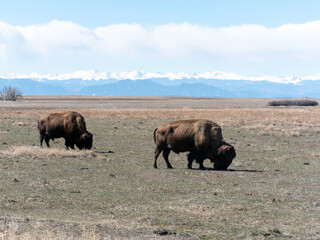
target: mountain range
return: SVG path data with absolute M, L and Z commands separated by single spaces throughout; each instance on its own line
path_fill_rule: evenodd
M 58 75 L 41 77 L 29 76 L 20 76 L 0 77 L 0 88 L 7 86 L 17 87 L 22 91 L 24 95 L 86 95 L 109 96 L 167 96 L 190 97 L 248 97 L 271 98 L 292 98 L 305 97 L 320 98 L 320 81 L 297 78 L 286 78 L 281 82 L 281 78 L 272 78 L 278 81 L 273 81 L 266 77 L 267 80 L 262 80 L 232 79 L 233 75 L 228 75 L 224 80 L 222 75 L 213 75 L 210 77 L 203 75 L 198 76 L 181 74 L 175 77 L 171 75 L 163 75 L 147 76 L 140 73 L 131 75 L 130 79 L 125 77 L 129 75 L 105 75 L 104 78 L 93 78 L 89 73 L 84 77 L 79 77 L 75 74 L 68 77 L 63 77 Z

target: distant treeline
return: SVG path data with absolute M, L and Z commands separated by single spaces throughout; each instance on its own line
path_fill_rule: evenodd
M 277 101 L 272 101 L 267 104 L 270 106 L 317 106 L 318 104 L 318 102 L 317 101 L 307 100 L 279 100 Z

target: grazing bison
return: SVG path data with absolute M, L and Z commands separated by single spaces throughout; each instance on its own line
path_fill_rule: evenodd
M 181 152 L 190 152 L 188 155 L 188 168 L 192 170 L 192 161 L 195 159 L 201 169 L 204 169 L 203 163 L 204 159 L 209 158 L 214 165 L 214 169 L 219 170 L 226 170 L 236 155 L 235 149 L 229 144 L 223 141 L 221 128 L 214 122 L 207 120 L 182 120 L 165 124 L 159 127 L 154 130 L 154 140 L 156 147 L 154 157 L 154 168 L 157 168 L 157 159 L 160 153 L 163 152 L 163 157 L 165 160 L 168 168 L 173 168 L 169 161 L 168 157 L 171 150 L 178 154 Z
M 69 146 L 73 150 L 75 145 L 80 149 L 91 149 L 92 147 L 93 135 L 86 130 L 86 124 L 84 119 L 82 115 L 76 112 L 70 111 L 59 113 L 54 113 L 41 117 L 38 122 L 38 127 L 40 135 L 40 145 L 41 147 L 44 139 L 46 143 L 47 147 L 50 147 L 48 140 L 63 137 L 65 140 L 65 145 L 68 150 Z

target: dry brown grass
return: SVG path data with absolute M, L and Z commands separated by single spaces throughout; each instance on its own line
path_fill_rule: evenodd
M 177 118 L 181 119 L 192 118 L 201 118 L 216 119 L 216 121 L 227 124 L 238 125 L 252 123 L 259 123 L 263 122 L 274 123 L 287 123 L 304 124 L 314 122 L 318 122 L 320 115 L 320 107 L 274 108 L 267 107 L 263 108 L 227 108 L 223 109 L 211 108 L 205 108 L 201 109 L 197 108 L 145 108 L 132 108 L 128 109 L 108 108 L 74 108 L 73 106 L 72 110 L 80 112 L 84 117 L 103 118 L 111 118 L 126 119 L 130 118 L 139 119 L 164 119 Z M 0 113 L 4 116 L 11 117 L 31 117 L 40 116 L 54 112 L 66 111 L 71 109 L 66 107 L 67 108 L 41 109 L 5 109 L 7 108 L 0 109 Z M 15 124 L 19 125 L 19 123 L 26 124 L 18 121 Z
M 27 122 L 18 121 L 14 121 L 12 125 L 15 126 L 21 126 L 19 127 L 24 126 L 30 126 L 31 124 Z
M 241 109 L 237 108 L 219 109 L 193 109 L 184 108 L 180 109 L 84 109 L 80 110 L 84 116 L 95 118 L 128 119 L 140 119 L 144 120 L 161 119 L 169 119 L 173 120 L 184 119 L 195 119 L 193 118 L 209 119 L 216 122 L 221 126 L 236 127 L 254 130 L 258 130 L 259 135 L 271 134 L 276 135 L 295 136 L 299 136 L 303 135 L 307 132 L 320 132 L 320 127 L 319 123 L 320 115 L 320 108 L 280 108 L 276 109 L 268 108 L 259 108 L 255 109 L 247 108 Z
M 11 221 L 4 224 L 0 225 L 0 240 L 57 240 L 55 239 L 72 240 L 76 239 L 83 240 L 97 240 L 102 238 L 96 234 L 96 230 L 93 226 L 89 228 L 84 226 L 82 228 L 82 232 L 80 236 L 76 235 L 72 235 L 68 234 L 61 229 L 61 231 L 46 230 L 44 231 L 41 230 L 44 224 L 42 223 L 35 223 L 34 229 L 33 231 L 23 232 L 19 223 L 14 221 Z M 103 240 L 104 239 L 108 240 L 109 239 L 114 239 L 109 236 L 104 236 Z
M 301 107 L 287 108 L 283 107 L 277 108 L 266 107 L 260 108 L 237 108 L 215 109 L 211 108 L 205 109 L 199 109 L 183 107 L 184 108 L 132 108 L 128 109 L 102 108 L 73 108 L 72 110 L 80 112 L 86 118 L 103 118 L 123 120 L 130 119 L 153 120 L 158 119 L 175 120 L 200 118 L 205 119 L 209 119 L 214 121 L 223 127 L 233 127 L 242 128 L 250 130 L 257 130 L 258 135 L 270 135 L 296 137 L 305 135 L 309 132 L 320 133 L 320 126 L 319 122 L 320 116 L 320 107 Z M 12 126 L 22 127 L 32 125 L 36 128 L 36 123 L 30 123 L 18 120 L 14 118 L 22 118 L 22 119 L 35 117 L 39 118 L 40 116 L 54 112 L 69 110 L 68 108 L 54 109 L 47 110 L 41 109 L 27 109 L 12 110 L 4 109 L 0 111 L 1 114 L 13 119 Z
M 81 98 L 73 97 L 62 99 L 43 97 L 45 103 L 28 98 L 26 103 L 0 103 L 2 145 L 0 144 L 0 209 L 0 239 L 109 239 L 129 239 L 286 239 L 319 239 L 320 233 L 318 209 L 320 205 L 318 197 L 319 175 L 320 107 L 266 107 L 267 100 L 219 99 L 157 99 L 151 100 L 127 99 Z M 229 171 L 223 172 L 190 170 L 186 169 L 186 155 L 170 154 L 174 170 L 166 170 L 164 160 L 157 171 L 152 168 L 154 146 L 152 134 L 154 128 L 168 121 L 189 118 L 203 118 L 215 121 L 222 127 L 225 140 L 235 146 L 238 154 Z M 88 130 L 94 134 L 94 145 L 97 156 L 93 151 L 86 156 L 84 151 L 68 151 L 64 149 L 63 138 L 54 142 L 51 149 L 27 146 L 39 144 L 36 121 L 42 114 L 71 110 L 80 112 L 86 119 Z M 157 236 L 153 231 L 163 229 L 177 233 L 169 236 Z M 5 216 L 10 220 L 3 224 Z M 258 101 L 258 106 L 253 105 Z
M 72 110 L 80 112 L 86 118 L 106 118 L 123 120 L 128 119 L 139 119 L 146 120 L 163 119 L 168 120 L 195 118 L 201 118 L 213 120 L 222 126 L 228 126 L 244 128 L 257 129 L 263 135 L 269 132 L 291 136 L 298 136 L 303 135 L 305 131 L 320 132 L 319 124 L 320 114 L 320 107 L 269 107 L 267 106 L 270 99 L 259 99 L 205 98 L 195 98 L 127 97 L 106 97 L 84 96 L 25 96 L 23 101 L 18 101 L 14 103 L 0 102 L 0 114 L 13 120 L 12 125 L 21 127 L 31 124 L 22 119 L 39 117 L 46 114 L 68 110 Z
M 55 148 L 43 148 L 35 146 L 14 146 L 4 150 L 1 150 L 0 153 L 1 156 L 6 158 L 25 157 L 43 158 L 48 157 L 75 157 L 80 158 L 97 157 L 97 155 L 94 151 L 90 150 L 70 150 Z

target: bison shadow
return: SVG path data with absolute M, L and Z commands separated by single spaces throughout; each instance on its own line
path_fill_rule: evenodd
M 222 172 L 220 171 L 226 172 L 230 171 L 231 172 L 253 172 L 251 173 L 258 172 L 266 172 L 262 170 L 249 170 L 245 169 L 241 170 L 234 169 L 220 170 L 219 170 L 212 168 L 208 167 L 210 168 L 200 169 L 202 168 L 194 168 L 190 170 L 194 170 L 207 171 L 213 171 Z

